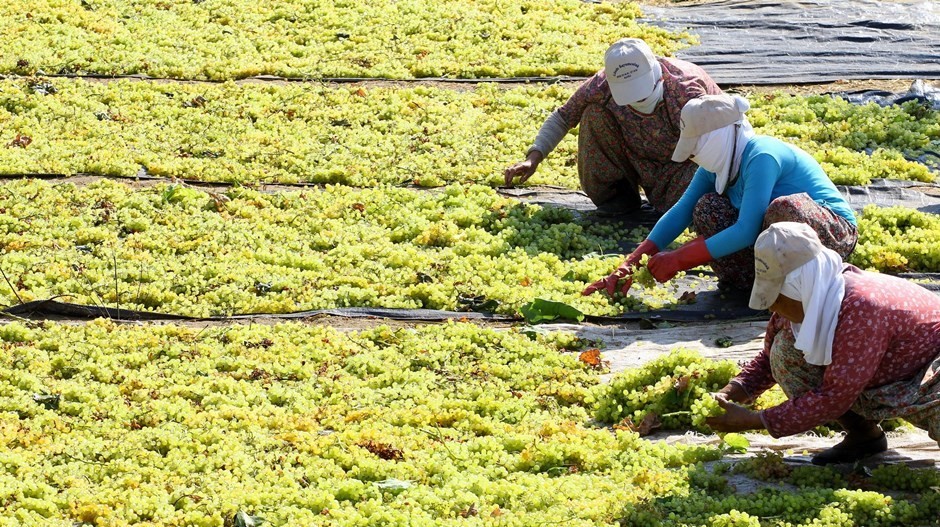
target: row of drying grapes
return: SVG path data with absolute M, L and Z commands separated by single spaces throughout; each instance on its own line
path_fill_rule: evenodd
M 522 526 L 557 523 L 578 526 L 649 525 L 759 525 L 755 523 L 727 523 L 727 517 L 772 517 L 763 525 L 846 525 L 814 522 L 821 506 L 858 525 L 904 525 L 936 519 L 937 494 L 898 498 L 862 490 L 820 490 L 813 482 L 836 481 L 830 472 L 798 474 L 805 491 L 734 497 L 723 468 L 708 472 L 702 463 L 722 458 L 722 448 L 645 441 L 635 432 L 590 425 L 594 400 L 602 397 L 596 369 L 571 352 L 584 344 L 567 332 L 535 336 L 456 323 L 412 329 L 378 328 L 351 333 L 310 325 L 236 325 L 223 327 L 129 326 L 102 320 L 80 325 L 51 323 L 0 325 L 0 526 L 243 526 L 262 518 L 271 525 L 485 525 Z M 930 476 L 892 470 L 867 482 L 865 486 L 929 493 Z M 746 471 L 763 473 L 760 466 L 745 465 Z
M 484 84 L 464 91 L 430 87 L 340 87 L 317 84 L 173 84 L 133 81 L 101 83 L 60 79 L 29 78 L 0 81 L 0 174 L 43 173 L 133 176 L 144 169 L 149 175 L 216 182 L 333 183 L 362 187 L 388 184 L 432 187 L 452 182 L 501 185 L 503 169 L 523 155 L 546 116 L 572 94 L 569 86 L 534 86 L 506 89 Z M 883 108 L 876 105 L 854 106 L 838 98 L 781 96 L 752 96 L 751 118 L 758 131 L 792 140 L 814 155 L 837 184 L 866 184 L 874 177 L 932 182 L 934 175 L 924 165 L 904 159 L 940 143 L 940 113 L 912 103 Z M 569 135 L 529 182 L 577 188 L 576 134 Z
M 275 5 L 249 0 L 167 0 L 153 1 L 91 0 L 73 1 L 37 0 L 28 2 L 4 2 L 0 9 L 0 23 L 7 37 L 0 44 L 0 73 L 23 73 L 124 75 L 135 74 L 169 78 L 227 80 L 262 75 L 290 77 L 360 77 L 400 79 L 443 76 L 458 78 L 521 77 L 592 74 L 600 68 L 603 51 L 612 42 L 624 37 L 644 38 L 658 53 L 669 54 L 693 41 L 691 37 L 636 22 L 641 10 L 633 3 L 592 3 L 573 0 L 538 2 L 527 0 L 374 0 L 369 2 L 280 0 Z
M 934 151 L 940 148 L 940 112 L 932 108 L 929 102 L 913 100 L 883 108 L 872 102 L 863 105 L 853 104 L 842 98 L 825 95 L 797 96 L 778 93 L 751 96 L 752 109 L 749 113 L 750 120 L 759 132 L 792 142 L 812 153 L 836 184 L 866 185 L 874 178 L 901 179 L 932 182 L 936 177 L 924 165 L 907 161 L 905 157 L 918 157 L 927 150 Z
M 280 313 L 342 307 L 428 308 L 450 310 L 475 309 L 512 315 L 535 298 L 564 302 L 590 315 L 612 315 L 677 303 L 675 284 L 635 285 L 631 297 L 613 300 L 604 295 L 581 296 L 579 292 L 590 282 L 605 275 L 622 259 L 618 244 L 642 241 L 645 230 L 628 231 L 616 225 L 577 218 L 566 209 L 521 204 L 482 186 L 449 186 L 442 192 L 422 192 L 399 188 L 358 189 L 336 186 L 270 194 L 238 186 L 218 194 L 180 185 L 159 184 L 139 189 L 107 179 L 81 186 L 37 180 L 13 180 L 0 187 L 0 250 L 4 255 L 2 269 L 7 279 L 0 283 L 0 298 L 5 305 L 60 296 L 72 302 L 202 317 L 254 313 Z M 935 216 L 915 211 L 869 207 L 861 218 L 859 245 L 850 262 L 884 271 L 940 271 L 940 226 Z
M 849 261 L 859 267 L 875 269 L 886 272 L 940 272 L 940 216 L 904 207 L 895 207 L 881 208 L 870 204 L 863 211 L 859 219 L 859 237 L 857 245 Z
M 7 304 L 62 295 L 72 302 L 200 316 L 240 313 L 277 313 L 340 307 L 428 308 L 453 310 L 478 308 L 510 315 L 535 298 L 566 302 L 588 314 L 617 314 L 637 303 L 615 303 L 603 295 L 579 296 L 584 285 L 610 272 L 619 260 L 618 240 L 641 240 L 645 232 L 627 232 L 617 226 L 576 220 L 569 210 L 521 204 L 483 186 L 451 186 L 441 193 L 392 188 L 358 190 L 339 186 L 270 194 L 238 186 L 220 194 L 165 183 L 141 189 L 107 179 L 85 186 L 36 180 L 15 180 L 0 186 L 0 252 L 4 253 L 2 269 L 10 281 L 0 282 L 0 298 Z M 648 287 L 646 301 L 651 308 L 675 301 L 671 286 Z

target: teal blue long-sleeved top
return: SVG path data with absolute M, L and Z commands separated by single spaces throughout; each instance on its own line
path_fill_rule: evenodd
M 705 240 L 706 245 L 713 258 L 723 257 L 753 245 L 761 230 L 765 213 L 771 201 L 779 197 L 806 192 L 814 201 L 856 225 L 855 213 L 815 159 L 803 150 L 771 137 L 758 135 L 750 140 L 744 150 L 737 179 L 726 189 L 725 194 L 739 213 L 737 223 Z M 689 186 L 675 205 L 660 218 L 648 237 L 662 251 L 692 222 L 693 210 L 700 198 L 715 190 L 716 175 L 700 167 L 695 173 Z

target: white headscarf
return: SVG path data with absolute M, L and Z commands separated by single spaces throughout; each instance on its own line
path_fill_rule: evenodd
M 662 100 L 663 96 L 662 68 L 657 60 L 652 65 L 652 69 L 654 76 L 654 84 L 652 92 L 647 98 L 627 105 L 631 107 L 637 111 L 644 114 L 652 114 L 658 103 Z
M 726 188 L 736 180 L 744 150 L 748 142 L 755 134 L 749 122 L 745 118 L 730 125 L 712 131 L 700 136 L 691 157 L 694 162 L 703 168 L 716 174 L 715 189 L 719 194 L 723 194 Z
M 838 316 L 845 293 L 845 280 L 842 274 L 844 267 L 841 257 L 833 251 L 825 248 L 813 259 L 788 274 L 781 289 L 780 294 L 801 302 L 804 310 L 804 321 L 800 324 L 790 322 L 795 339 L 795 347 L 803 352 L 806 361 L 810 364 L 824 366 L 829 365 L 832 360 L 832 348 L 835 330 L 838 322 Z

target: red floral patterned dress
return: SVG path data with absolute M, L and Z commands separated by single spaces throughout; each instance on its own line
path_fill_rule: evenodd
M 761 417 L 771 436 L 780 437 L 806 431 L 818 425 L 833 421 L 851 409 L 871 421 L 900 417 L 929 432 L 931 437 L 940 443 L 940 297 L 924 288 L 900 278 L 868 272 L 847 264 L 844 274 L 846 287 L 833 342 L 832 362 L 827 366 L 815 366 L 805 362 L 802 352 L 793 347 L 794 340 L 789 321 L 775 314 L 769 322 L 762 352 L 742 369 L 742 373 L 733 380 L 753 398 L 778 382 L 790 400 L 760 413 Z

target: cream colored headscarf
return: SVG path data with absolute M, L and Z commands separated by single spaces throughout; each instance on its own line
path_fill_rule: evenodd
M 707 170 L 716 174 L 715 189 L 721 195 L 729 185 L 734 183 L 738 173 L 743 155 L 743 151 L 749 140 L 756 135 L 746 119 L 733 124 L 708 133 L 700 137 L 692 157 L 694 162 Z
M 662 100 L 664 91 L 664 84 L 662 80 L 662 68 L 657 60 L 652 66 L 654 78 L 654 84 L 652 92 L 649 96 L 642 100 L 632 103 L 628 105 L 637 111 L 644 114 L 652 114 L 658 103 Z
M 838 321 L 838 316 L 845 293 L 844 265 L 840 256 L 829 248 L 824 248 L 816 257 L 788 274 L 781 289 L 780 294 L 801 302 L 804 310 L 804 319 L 801 324 L 790 323 L 795 339 L 795 347 L 803 352 L 805 359 L 810 364 L 824 366 L 831 364 L 834 334 Z

